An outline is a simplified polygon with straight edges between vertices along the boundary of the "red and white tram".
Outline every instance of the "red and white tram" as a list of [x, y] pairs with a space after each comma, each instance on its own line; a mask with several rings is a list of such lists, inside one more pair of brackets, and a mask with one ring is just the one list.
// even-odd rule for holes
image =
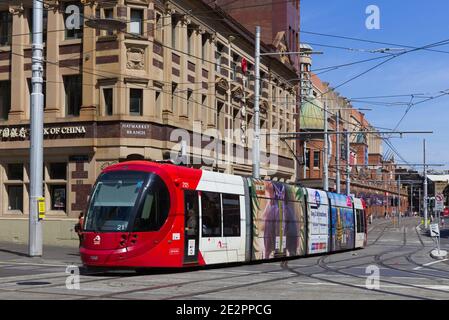
[[142, 161], [130, 161], [107, 167], [98, 178], [91, 195], [84, 225], [82, 243], [80, 250], [82, 261], [87, 266], [144, 268], [155, 267], [180, 267], [266, 260], [275, 258], [301, 256], [360, 248], [366, 244], [366, 220], [362, 200], [279, 182], [260, 180], [167, 164]]

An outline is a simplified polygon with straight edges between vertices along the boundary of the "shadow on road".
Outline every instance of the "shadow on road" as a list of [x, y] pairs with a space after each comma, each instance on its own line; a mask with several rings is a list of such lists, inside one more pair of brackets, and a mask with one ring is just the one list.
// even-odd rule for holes
[[0, 252], [11, 254], [18, 256], [24, 257], [28, 257], [28, 254], [22, 252], [10, 250], [4, 249], [0, 249]]

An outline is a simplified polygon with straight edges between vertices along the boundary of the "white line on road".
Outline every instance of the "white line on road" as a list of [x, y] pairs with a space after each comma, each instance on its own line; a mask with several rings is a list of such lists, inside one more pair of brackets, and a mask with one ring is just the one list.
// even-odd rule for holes
[[423, 266], [416, 267], [412, 270], [418, 270], [424, 268], [425, 266], [429, 266], [434, 264], [446, 261], [448, 261], [449, 259], [443, 259], [441, 260], [435, 261], [428, 263], [421, 265]]
[[76, 265], [75, 263], [61, 264], [47, 264], [41, 263], [43, 264], [37, 263], [30, 263], [12, 262], [0, 262], [0, 264], [5, 265], [20, 265], [31, 266], [35, 266], [54, 267], [66, 267], [69, 265]]

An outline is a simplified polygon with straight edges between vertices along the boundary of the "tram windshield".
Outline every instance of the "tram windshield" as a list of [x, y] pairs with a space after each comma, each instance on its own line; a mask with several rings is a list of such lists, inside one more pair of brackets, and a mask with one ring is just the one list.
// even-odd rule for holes
[[121, 172], [107, 172], [101, 176], [95, 187], [89, 209], [86, 218], [84, 231], [109, 232], [114, 232], [127, 231], [133, 218], [133, 212], [140, 195], [145, 187], [149, 174], [142, 172], [125, 171]]

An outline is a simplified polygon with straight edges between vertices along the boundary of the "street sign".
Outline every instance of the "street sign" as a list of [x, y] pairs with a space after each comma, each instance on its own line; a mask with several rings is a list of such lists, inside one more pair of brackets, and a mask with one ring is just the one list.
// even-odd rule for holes
[[440, 194], [436, 194], [435, 199], [435, 210], [440, 212], [444, 210], [444, 198], [443, 194], [439, 193]]
[[439, 237], [440, 233], [439, 229], [439, 225], [437, 224], [430, 224], [430, 236], [433, 237]]

